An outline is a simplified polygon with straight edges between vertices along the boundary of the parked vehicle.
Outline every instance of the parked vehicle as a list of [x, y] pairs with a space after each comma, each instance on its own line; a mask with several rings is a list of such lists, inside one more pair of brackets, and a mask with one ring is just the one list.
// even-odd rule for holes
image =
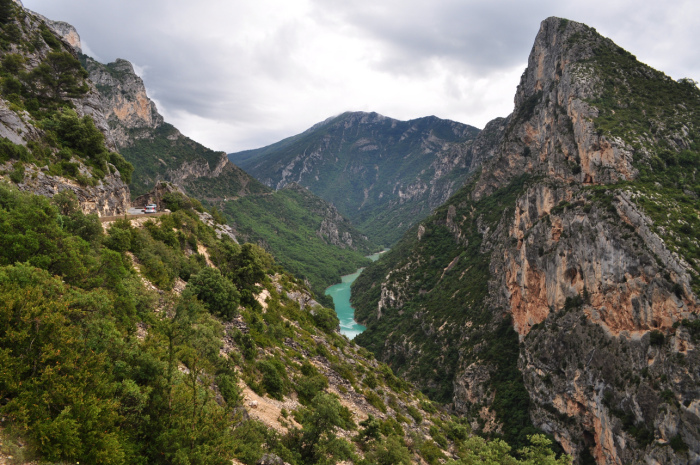
[[144, 213], [155, 213], [157, 212], [157, 208], [156, 204], [148, 204], [144, 209]]

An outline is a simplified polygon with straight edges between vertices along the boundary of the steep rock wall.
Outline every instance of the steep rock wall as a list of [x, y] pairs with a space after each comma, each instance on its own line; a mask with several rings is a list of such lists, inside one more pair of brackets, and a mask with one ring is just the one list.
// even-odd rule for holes
[[[377, 280], [376, 285], [358, 280], [352, 292], [358, 313], [369, 326], [359, 338], [428, 393], [439, 378], [452, 375], [452, 407], [472, 420], [473, 428], [512, 436], [527, 427], [521, 418], [515, 426], [512, 417], [526, 404], [533, 425], [555, 436], [566, 451], [581, 459], [592, 458], [599, 464], [646, 463], [700, 463], [700, 419], [696, 405], [700, 384], [697, 366], [698, 264], [693, 251], [697, 195], [664, 174], [682, 152], [693, 145], [700, 99], [660, 73], [637, 62], [633, 57], [583, 24], [554, 18], [543, 21], [516, 94], [513, 115], [491, 122], [472, 144], [472, 159], [482, 162], [481, 176], [405, 237], [386, 263], [373, 265], [362, 274]], [[647, 120], [642, 126], [618, 117], [609, 107], [617, 104], [619, 114], [630, 107], [618, 97], [611, 101], [611, 81], [639, 100], [645, 98]], [[684, 98], [669, 111], [667, 96], [647, 96], [633, 87], [635, 75]], [[656, 130], [644, 134], [645, 128], [666, 128], [680, 124], [686, 129], [679, 132]], [[612, 59], [625, 63], [624, 75], [618, 76], [616, 67], [607, 65]], [[670, 124], [674, 115], [683, 115], [682, 122]], [[515, 333], [512, 342], [506, 342], [509, 328]], [[665, 166], [655, 161], [661, 156], [669, 159]], [[693, 161], [686, 168], [694, 177]], [[519, 375], [506, 371], [515, 366]]]
[[128, 60], [118, 59], [112, 63], [104, 65], [88, 57], [86, 63], [90, 80], [95, 83], [101, 94], [106, 112], [106, 116], [116, 144], [119, 148], [130, 146], [134, 139], [152, 137], [151, 131], [163, 124], [163, 118], [158, 112], [155, 104], [147, 95], [143, 81], [135, 72], [132, 64]]

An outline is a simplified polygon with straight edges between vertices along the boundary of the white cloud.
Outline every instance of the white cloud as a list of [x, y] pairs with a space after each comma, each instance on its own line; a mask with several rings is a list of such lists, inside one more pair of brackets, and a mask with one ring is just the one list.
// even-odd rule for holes
[[651, 65], [673, 76], [700, 79], [699, 21], [700, 7], [695, 0], [650, 1], [592, 0], [588, 2], [513, 0], [272, 0], [201, 0], [195, 3], [188, 0], [24, 0], [25, 6], [56, 20], [64, 20], [76, 26], [90, 55], [109, 61], [121, 57], [138, 64], [137, 73], [143, 77], [150, 95], [166, 118], [188, 136], [216, 150], [235, 151], [262, 146], [299, 132], [328, 117], [349, 110], [374, 111], [403, 120], [432, 114], [481, 127], [494, 117], [507, 115], [512, 109], [515, 90], [541, 20], [553, 15], [587, 23]]

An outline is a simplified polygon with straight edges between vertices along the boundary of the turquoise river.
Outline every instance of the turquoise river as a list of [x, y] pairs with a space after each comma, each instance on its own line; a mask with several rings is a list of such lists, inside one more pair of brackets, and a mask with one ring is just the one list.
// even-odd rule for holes
[[[364, 268], [360, 268], [356, 272], [341, 277], [341, 283], [331, 286], [325, 290], [325, 294], [330, 295], [334, 303], [336, 312], [340, 322], [340, 333], [351, 339], [366, 329], [365, 326], [358, 324], [354, 319], [354, 310], [350, 303], [351, 289], [351, 285], [360, 274]], [[376, 261], [384, 251], [368, 256], [372, 261]]]

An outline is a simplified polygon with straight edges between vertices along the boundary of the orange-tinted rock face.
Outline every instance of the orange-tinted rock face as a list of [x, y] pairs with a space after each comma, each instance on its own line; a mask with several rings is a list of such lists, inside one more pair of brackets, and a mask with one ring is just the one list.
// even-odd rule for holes
[[115, 101], [115, 105], [111, 110], [121, 122], [127, 122], [135, 118], [142, 120], [144, 124], [151, 126], [155, 124], [152, 111], [152, 103], [144, 91], [138, 93], [133, 100], [128, 100], [122, 96], [118, 96]]
[[[554, 310], [564, 308], [566, 299], [584, 295], [586, 299], [585, 314], [591, 321], [604, 327], [609, 334], [617, 336], [621, 333], [640, 334], [653, 329], [668, 330], [677, 322], [698, 311], [695, 300], [682, 297], [671, 291], [672, 283], [665, 283], [647, 250], [664, 255], [675, 276], [675, 282], [685, 289], [689, 287], [690, 276], [681, 263], [667, 251], [648, 227], [649, 220], [622, 194], [614, 213], [600, 210], [583, 194], [578, 201], [582, 206], [587, 203], [588, 215], [572, 206], [564, 210], [551, 213], [555, 203], [572, 201], [569, 188], [554, 189], [540, 185], [529, 190], [517, 203], [510, 236], [518, 241], [515, 249], [507, 250], [504, 255], [505, 285], [508, 290], [510, 310], [513, 316], [515, 329], [524, 337], [533, 325], [540, 323]], [[624, 241], [630, 230], [635, 232], [635, 241]]]
[[[508, 234], [513, 245], [503, 251], [501, 283], [514, 326], [525, 346], [521, 352], [522, 370], [535, 405], [535, 423], [553, 433], [568, 452], [577, 455], [586, 449], [599, 464], [620, 464], [632, 462], [644, 448], [630, 432], [631, 424], [649, 438], [653, 434], [674, 436], [679, 428], [685, 405], [659, 414], [659, 392], [689, 392], [680, 386], [698, 386], [696, 376], [682, 364], [676, 365], [677, 352], [693, 359], [698, 359], [686, 332], [676, 329], [682, 320], [698, 313], [698, 303], [689, 291], [691, 277], [688, 265], [670, 253], [650, 228], [651, 223], [625, 192], [619, 192], [612, 202], [613, 209], [596, 203], [592, 195], [564, 184], [557, 188], [551, 185], [534, 185], [517, 200]], [[660, 373], [677, 372], [675, 384], [663, 388], [653, 386], [653, 376], [642, 378], [641, 369]], [[653, 329], [667, 336], [663, 351], [649, 343]], [[625, 430], [621, 419], [625, 414], [629, 419]], [[558, 412], [558, 417], [551, 417], [552, 408]], [[678, 463], [673, 460], [658, 463]]]
[[151, 130], [155, 129], [163, 124], [163, 118], [158, 112], [154, 102], [148, 98], [144, 84], [140, 77], [136, 74], [130, 62], [120, 59], [106, 66], [88, 58], [87, 65], [90, 79], [100, 88], [105, 108], [105, 115], [109, 121], [111, 132], [118, 148], [129, 146], [132, 142], [134, 135], [130, 135], [130, 131], [137, 130], [145, 131], [145, 136]]
[[[516, 96], [516, 111], [510, 119], [510, 133], [518, 136], [503, 141], [501, 154], [488, 162], [472, 196], [478, 200], [523, 172], [546, 177], [547, 182], [536, 182], [517, 200], [504, 243], [511, 244], [492, 256], [492, 271], [496, 280], [493, 306], [506, 306], [525, 349], [521, 354], [522, 369], [533, 403], [535, 424], [554, 434], [566, 450], [575, 455], [587, 450], [599, 464], [626, 464], [644, 456], [644, 438], [677, 434], [685, 406], [659, 414], [659, 392], [688, 392], [688, 386], [697, 386], [696, 374], [674, 363], [675, 352], [697, 359], [686, 332], [676, 329], [682, 320], [698, 313], [698, 301], [690, 290], [691, 269], [681, 258], [673, 254], [653, 231], [653, 225], [626, 191], [618, 191], [610, 207], [597, 203], [593, 195], [580, 187], [635, 179], [639, 173], [632, 165], [632, 150], [624, 141], [600, 135], [592, 124], [598, 110], [588, 103], [601, 87], [592, 71], [578, 60], [587, 52], [561, 46], [569, 32], [556, 21], [544, 21]], [[639, 372], [644, 369], [657, 372], [678, 371], [676, 384], [664, 388], [646, 383]], [[672, 338], [663, 351], [649, 345], [651, 330]], [[671, 459], [659, 459], [661, 452], [653, 447], [647, 452], [659, 463], [681, 463]], [[526, 119], [518, 107], [534, 103], [535, 108]]]

